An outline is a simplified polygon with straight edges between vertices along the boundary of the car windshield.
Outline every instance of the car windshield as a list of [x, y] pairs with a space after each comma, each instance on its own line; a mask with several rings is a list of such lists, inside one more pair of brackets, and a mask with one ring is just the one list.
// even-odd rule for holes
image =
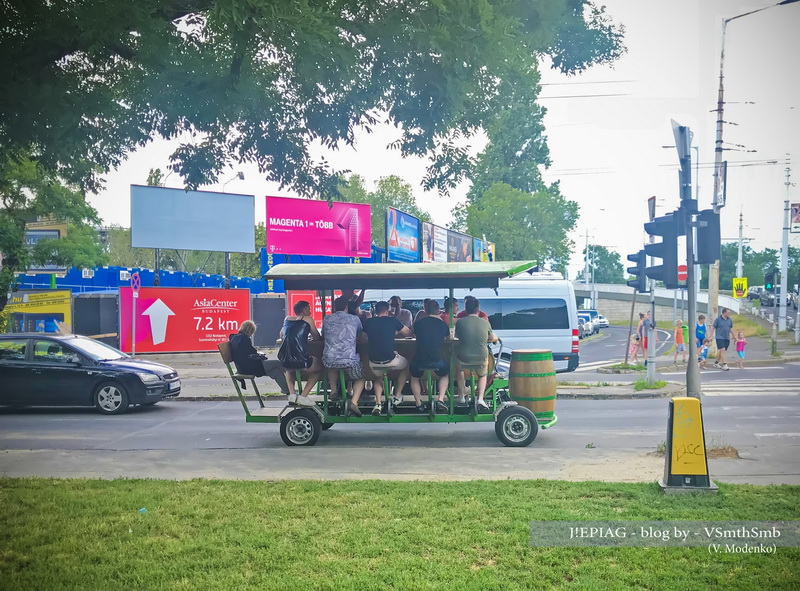
[[116, 349], [99, 341], [84, 337], [79, 337], [69, 341], [69, 344], [91, 359], [95, 361], [127, 358], [127, 355]]

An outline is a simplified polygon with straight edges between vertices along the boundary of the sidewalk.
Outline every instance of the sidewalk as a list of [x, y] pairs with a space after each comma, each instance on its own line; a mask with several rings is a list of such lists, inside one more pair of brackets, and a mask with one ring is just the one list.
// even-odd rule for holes
[[[770, 336], [755, 336], [747, 337], [744, 365], [746, 367], [759, 367], [770, 366], [783, 363], [800, 361], [800, 344], [794, 344], [793, 333], [788, 334], [778, 334], [777, 341], [777, 356], [772, 355], [772, 342]], [[665, 369], [674, 370], [675, 366], [673, 361], [674, 351], [667, 354], [659, 355], [656, 360], [657, 370]], [[733, 342], [727, 352], [727, 359], [729, 367], [733, 368], [736, 364], [738, 359]], [[681, 355], [678, 355], [679, 367], [686, 367], [681, 362]], [[709, 358], [707, 366], [712, 367], [714, 360]], [[671, 345], [665, 349], [671, 349], [673, 345]]]

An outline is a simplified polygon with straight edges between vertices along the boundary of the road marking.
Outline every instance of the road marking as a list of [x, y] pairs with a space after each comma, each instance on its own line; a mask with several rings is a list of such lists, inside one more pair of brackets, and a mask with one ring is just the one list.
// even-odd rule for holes
[[575, 372], [588, 371], [594, 371], [598, 368], [619, 363], [620, 363], [624, 360], [618, 359], [620, 360], [609, 360], [601, 361], [586, 363], [581, 363]]
[[757, 437], [800, 437], [800, 433], [753, 433]]
[[785, 379], [783, 380], [736, 380], [720, 382], [719, 381], [702, 384], [701, 389], [702, 393], [707, 396], [726, 396], [777, 395], [792, 396], [800, 395], [800, 379]]

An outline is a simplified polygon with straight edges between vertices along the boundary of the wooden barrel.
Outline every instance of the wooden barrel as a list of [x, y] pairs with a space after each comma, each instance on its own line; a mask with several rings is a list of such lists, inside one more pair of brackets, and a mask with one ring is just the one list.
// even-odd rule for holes
[[540, 422], [544, 422], [553, 418], [557, 391], [557, 382], [552, 353], [548, 350], [534, 350], [516, 350], [512, 351], [509, 375], [509, 394], [514, 401], [532, 411]]

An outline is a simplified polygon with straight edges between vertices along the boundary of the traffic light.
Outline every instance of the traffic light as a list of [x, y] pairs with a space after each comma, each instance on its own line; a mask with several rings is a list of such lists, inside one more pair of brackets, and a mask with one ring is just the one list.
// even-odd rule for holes
[[681, 216], [679, 211], [655, 219], [651, 222], [644, 224], [645, 231], [652, 236], [658, 236], [662, 238], [661, 243], [648, 244], [644, 245], [644, 252], [649, 256], [662, 259], [662, 264], [646, 268], [645, 272], [646, 276], [663, 282], [665, 287], [669, 289], [676, 289], [680, 287], [678, 279], [678, 258], [677, 237], [685, 233], [681, 229], [678, 221]]
[[767, 292], [772, 292], [774, 288], [775, 273], [771, 272], [767, 272], [764, 277], [764, 287]]
[[719, 214], [714, 212], [713, 209], [700, 211], [697, 216], [697, 244], [695, 260], [697, 264], [712, 264], [721, 259], [721, 244], [720, 223]]
[[637, 291], [641, 293], [645, 293], [649, 292], [645, 275], [646, 261], [646, 256], [644, 250], [640, 250], [635, 254], [627, 256], [627, 259], [635, 264], [637, 266], [629, 267], [627, 268], [627, 272], [635, 278], [627, 281], [627, 285], [634, 288]]

